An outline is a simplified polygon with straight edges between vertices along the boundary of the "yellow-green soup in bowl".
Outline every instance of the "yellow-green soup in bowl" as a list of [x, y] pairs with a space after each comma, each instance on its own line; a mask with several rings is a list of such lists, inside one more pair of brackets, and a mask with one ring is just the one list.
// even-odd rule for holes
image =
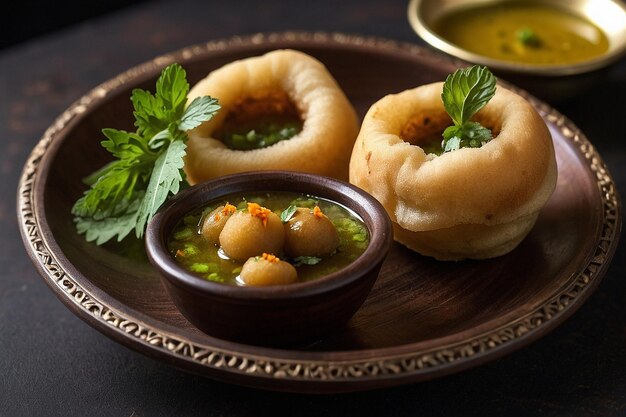
[[471, 52], [495, 59], [526, 64], [547, 65], [571, 64], [597, 58], [609, 50], [609, 40], [602, 30], [586, 19], [553, 6], [534, 3], [508, 2], [498, 2], [489, 4], [461, 8], [443, 15], [433, 23], [433, 30], [443, 38], [452, 43]]
[[263, 286], [305, 282], [326, 276], [347, 266], [364, 252], [369, 242], [369, 237], [366, 226], [358, 216], [343, 206], [328, 200], [309, 195], [282, 191], [235, 194], [211, 203], [201, 209], [187, 214], [176, 226], [168, 241], [168, 249], [179, 265], [203, 279], [226, 284], [244, 286]]

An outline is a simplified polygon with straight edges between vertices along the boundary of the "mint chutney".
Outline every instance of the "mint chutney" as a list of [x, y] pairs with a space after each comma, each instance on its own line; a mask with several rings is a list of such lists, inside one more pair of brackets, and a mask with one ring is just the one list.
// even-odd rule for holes
[[255, 97], [245, 97], [234, 104], [225, 119], [223, 125], [214, 133], [215, 137], [222, 141], [229, 149], [241, 151], [259, 149], [271, 146], [281, 141], [290, 139], [302, 131], [303, 123], [297, 108], [285, 92], [266, 92]]
[[[285, 255], [285, 251], [273, 254], [290, 263], [296, 268], [298, 278], [296, 282], [303, 282], [320, 278], [343, 268], [358, 258], [365, 250], [369, 242], [369, 236], [366, 226], [358, 216], [343, 206], [328, 200], [304, 194], [288, 192], [257, 192], [251, 193], [234, 194], [213, 202], [202, 208], [187, 214], [175, 227], [168, 239], [167, 245], [171, 255], [179, 265], [203, 279], [231, 285], [244, 285], [240, 275], [242, 267], [245, 262], [232, 259], [216, 244], [209, 241], [201, 232], [205, 218], [217, 208], [228, 204], [236, 207], [236, 211], [247, 211], [248, 203], [255, 203], [270, 210], [279, 216], [285, 212], [293, 211], [295, 207], [308, 209], [312, 212], [320, 210], [333, 223], [339, 238], [339, 246], [331, 255], [320, 258], [313, 256], [301, 256], [294, 258]], [[316, 235], [309, 238], [316, 239]], [[256, 255], [261, 258], [262, 253]]]

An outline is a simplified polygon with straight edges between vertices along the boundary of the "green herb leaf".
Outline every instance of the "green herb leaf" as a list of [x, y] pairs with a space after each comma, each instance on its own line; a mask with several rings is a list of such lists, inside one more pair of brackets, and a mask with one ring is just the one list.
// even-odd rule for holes
[[490, 130], [475, 122], [468, 122], [461, 126], [451, 126], [445, 129], [443, 133], [444, 141], [444, 153], [459, 149], [462, 147], [468, 147], [477, 148], [482, 146], [493, 138]]
[[137, 134], [143, 137], [150, 138], [160, 131], [164, 130], [169, 123], [167, 115], [164, 110], [164, 104], [161, 99], [144, 90], [134, 89], [132, 92], [131, 101], [133, 104], [134, 110], [133, 114], [135, 118], [135, 125], [137, 128]]
[[101, 168], [95, 171], [87, 177], [83, 178], [82, 182], [86, 185], [91, 186], [95, 184], [101, 177], [108, 175], [108, 172], [115, 169], [115, 168], [119, 161], [112, 161]]
[[489, 101], [495, 93], [496, 83], [495, 76], [485, 67], [474, 66], [464, 69], [460, 69], [448, 76], [444, 84], [443, 91], [441, 96], [446, 110], [456, 125], [463, 125]]
[[456, 136], [452, 136], [447, 140], [445, 142], [444, 153], [449, 152], [460, 149], [461, 140], [460, 137]]
[[488, 129], [476, 122], [468, 122], [463, 128], [463, 135], [468, 142], [467, 146], [472, 147], [479, 147], [483, 145], [487, 142], [492, 139], [492, 132]]
[[179, 190], [182, 179], [180, 171], [183, 167], [186, 146], [183, 140], [174, 140], [169, 145], [165, 151], [157, 158], [141, 206], [139, 207], [136, 228], [136, 235], [138, 238], [142, 237], [147, 221], [154, 215], [157, 210], [165, 201], [170, 194], [176, 194]]
[[170, 129], [164, 129], [156, 134], [149, 140], [148, 145], [151, 150], [155, 151], [159, 149], [170, 142], [173, 138], [172, 134]]
[[90, 190], [88, 191], [77, 201], [72, 209], [72, 214], [79, 217], [92, 217], [99, 219], [110, 216], [114, 216], [126, 211], [127, 207], [130, 203], [135, 192], [135, 186], [137, 182], [141, 180], [141, 170], [134, 166], [128, 166], [121, 161], [115, 161], [115, 165], [110, 165], [106, 173], [95, 182]]
[[294, 258], [294, 264], [295, 266], [306, 265], [315, 265], [321, 261], [322, 259], [317, 257], [311, 256], [302, 256]]
[[156, 96], [163, 102], [167, 114], [176, 119], [180, 119], [187, 99], [187, 95], [190, 87], [186, 78], [186, 72], [180, 65], [175, 63], [165, 68], [162, 72], [156, 84]]
[[95, 241], [96, 244], [100, 245], [117, 236], [117, 240], [120, 241], [130, 233], [135, 227], [136, 223], [137, 209], [143, 196], [139, 193], [128, 205], [125, 210], [121, 211], [121, 214], [109, 217], [75, 217], [74, 221], [79, 234], [84, 234], [87, 241]]
[[194, 99], [184, 113], [179, 124], [178, 128], [183, 131], [187, 131], [195, 128], [204, 122], [212, 118], [217, 113], [220, 108], [218, 100], [207, 96], [202, 97], [198, 97]]
[[290, 205], [290, 206], [285, 209], [285, 210], [281, 212], [280, 218], [283, 223], [287, 222], [292, 218], [298, 208], [294, 205]]
[[130, 233], [135, 227], [135, 223], [136, 214], [131, 212], [118, 217], [110, 217], [99, 220], [89, 217], [77, 217], [75, 223], [79, 234], [85, 234], [85, 239], [89, 242], [95, 241], [98, 246], [117, 236], [117, 240], [120, 241]]
[[103, 129], [102, 132], [108, 139], [101, 142], [101, 145], [114, 156], [122, 160], [133, 161], [149, 152], [146, 140], [137, 134], [115, 129]]
[[460, 69], [448, 76], [444, 84], [441, 96], [445, 109], [452, 119], [454, 124], [446, 129], [443, 134], [443, 146], [444, 152], [456, 150], [462, 147], [480, 147], [492, 138], [491, 131], [475, 122], [470, 122], [471, 117], [481, 110], [494, 95], [496, 87], [496, 79], [486, 67], [473, 66], [465, 69]]
[[73, 206], [72, 211], [78, 232], [85, 235], [87, 240], [101, 244], [115, 237], [120, 241], [134, 229], [137, 237], [143, 236], [146, 224], [166, 199], [171, 195], [177, 193], [184, 178], [183, 169], [187, 135], [183, 132], [211, 118], [220, 109], [217, 100], [205, 96], [193, 101], [185, 111], [189, 87], [184, 69], [179, 64], [173, 64], [164, 69], [157, 81], [155, 94], [139, 89], [133, 90], [131, 98], [134, 110], [136, 133], [113, 129], [102, 129], [106, 139], [100, 144], [117, 159], [109, 163], [84, 179], [85, 183], [91, 187]]

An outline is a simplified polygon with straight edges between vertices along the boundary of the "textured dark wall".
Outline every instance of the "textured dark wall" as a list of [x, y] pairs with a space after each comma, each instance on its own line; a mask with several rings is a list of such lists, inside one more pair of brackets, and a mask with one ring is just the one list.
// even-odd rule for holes
[[24, 1], [12, 1], [5, 5], [0, 13], [0, 49], [6, 48], [27, 40], [71, 25], [87, 19], [93, 18], [139, 3], [145, 2], [148, 0], [110, 0], [92, 1], [70, 0], [53, 1], [45, 0], [28, 0]]

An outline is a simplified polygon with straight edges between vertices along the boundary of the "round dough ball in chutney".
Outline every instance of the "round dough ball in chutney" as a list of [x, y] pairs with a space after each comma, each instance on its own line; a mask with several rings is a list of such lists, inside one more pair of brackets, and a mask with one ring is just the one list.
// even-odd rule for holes
[[240, 261], [244, 261], [265, 252], [270, 253], [280, 253], [282, 249], [284, 241], [284, 231], [282, 223], [278, 215], [254, 203], [249, 203], [247, 212], [237, 211], [229, 218], [219, 236], [219, 242], [224, 252], [231, 258]]
[[214, 244], [219, 244], [219, 236], [230, 216], [236, 212], [236, 207], [227, 203], [225, 206], [220, 206], [207, 215], [202, 223], [201, 234], [210, 242]]
[[264, 252], [262, 256], [252, 257], [247, 260], [243, 266], [240, 275], [241, 279], [248, 285], [253, 286], [265, 286], [291, 284], [297, 280], [297, 270], [290, 264], [281, 260], [273, 255], [272, 256]]
[[298, 208], [293, 216], [285, 225], [285, 251], [290, 257], [308, 256], [323, 257], [331, 255], [339, 245], [339, 239], [337, 231], [335, 227], [329, 219], [316, 206], [313, 210], [306, 208]]

